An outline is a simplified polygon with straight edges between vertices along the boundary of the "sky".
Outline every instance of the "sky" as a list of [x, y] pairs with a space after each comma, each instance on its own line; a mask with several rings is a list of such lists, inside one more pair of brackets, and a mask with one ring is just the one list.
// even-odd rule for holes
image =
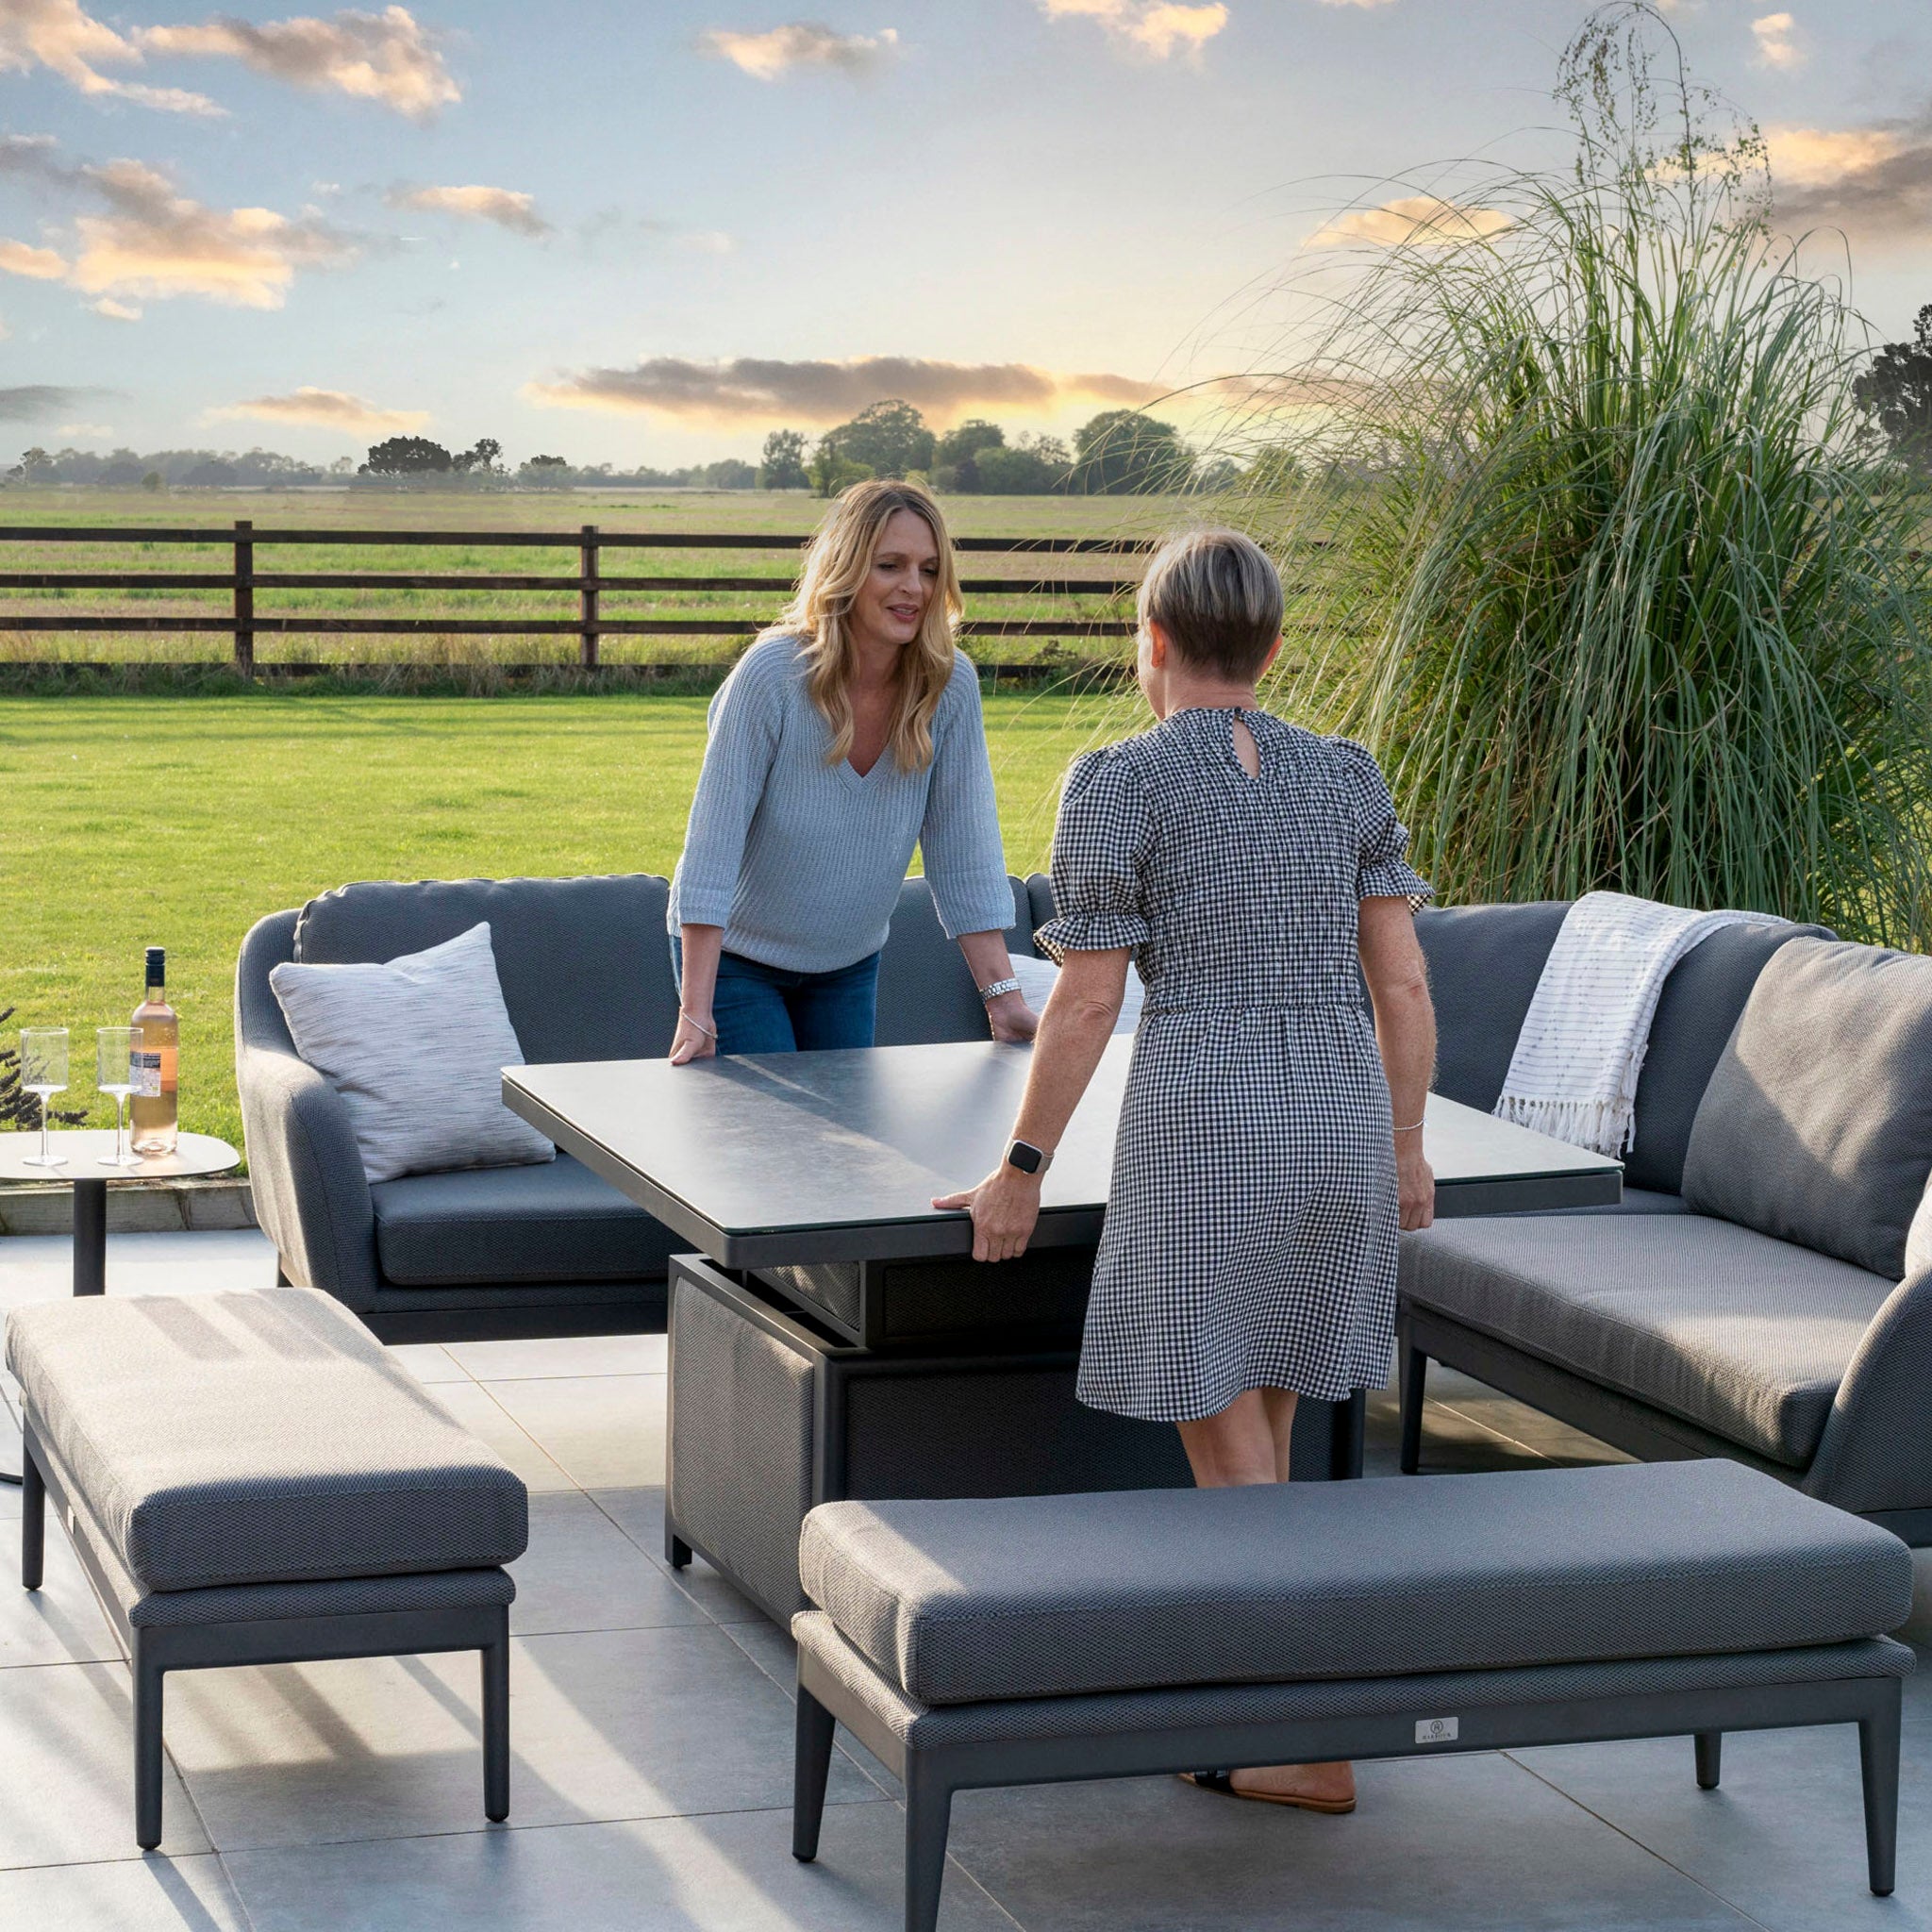
[[[670, 466], [755, 453], [773, 426], [817, 431], [883, 395], [908, 396], [938, 425], [973, 414], [1041, 434], [1246, 367], [1297, 320], [1272, 291], [1338, 231], [1368, 247], [1403, 237], [1453, 160], [1547, 164], [1565, 151], [1549, 92], [1559, 50], [1591, 9], [1576, 0], [431, 0], [312, 14], [159, 4], [92, 12], [90, 0], [0, 1], [0, 446], [276, 448], [325, 463], [392, 433], [424, 433], [455, 449], [491, 435], [507, 457]], [[1890, 340], [1932, 296], [1932, 8], [1924, 0], [1677, 0], [1666, 11], [1694, 71], [1767, 130], [1784, 220], [1834, 231], [1858, 308]]]

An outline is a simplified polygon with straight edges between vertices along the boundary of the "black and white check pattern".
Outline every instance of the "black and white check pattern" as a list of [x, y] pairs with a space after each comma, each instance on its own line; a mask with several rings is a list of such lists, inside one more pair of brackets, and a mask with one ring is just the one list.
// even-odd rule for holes
[[1130, 946], [1147, 992], [1121, 1118], [1108, 1211], [1087, 1318], [1077, 1392], [1091, 1407], [1144, 1419], [1179, 1422], [1214, 1415], [1249, 1388], [1279, 1388], [1331, 1401], [1385, 1381], [1392, 1341], [1399, 1227], [1389, 1093], [1357, 973], [1357, 901], [1376, 895], [1424, 900], [1432, 891], [1405, 862], [1407, 836], [1372, 755], [1351, 741], [1322, 738], [1260, 712], [1241, 713], [1259, 749], [1260, 776], [1249, 779], [1234, 754], [1231, 711], [1179, 710], [1150, 732], [1079, 758], [1067, 775], [1051, 862], [1058, 914], [1037, 936], [1048, 954]]

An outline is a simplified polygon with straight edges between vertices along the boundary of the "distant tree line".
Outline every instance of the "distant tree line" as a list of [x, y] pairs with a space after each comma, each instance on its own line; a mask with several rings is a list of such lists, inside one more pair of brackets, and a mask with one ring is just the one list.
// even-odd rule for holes
[[1854, 395], [1892, 457], [1919, 477], [1932, 479], [1932, 304], [1917, 311], [1912, 341], [1881, 345], [1869, 368], [1855, 380]]

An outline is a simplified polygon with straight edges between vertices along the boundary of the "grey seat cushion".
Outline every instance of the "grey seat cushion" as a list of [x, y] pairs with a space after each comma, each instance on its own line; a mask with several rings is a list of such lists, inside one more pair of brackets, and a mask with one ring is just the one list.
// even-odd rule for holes
[[1874, 1636], [1904, 1622], [1911, 1605], [1911, 1557], [1897, 1538], [1737, 1464], [1713, 1460], [1516, 1474], [965, 1501], [841, 1502], [821, 1506], [807, 1518], [799, 1555], [804, 1588], [858, 1650], [922, 1705], [1202, 1685], [1392, 1676], [1440, 1671], [1774, 1649]]
[[560, 1153], [552, 1163], [410, 1176], [372, 1187], [378, 1257], [385, 1279], [399, 1286], [438, 1286], [478, 1283], [617, 1280], [662, 1276], [670, 1255], [691, 1245], [572, 1158]]
[[1514, 1217], [1448, 1222], [1402, 1240], [1401, 1296], [1688, 1422], [1774, 1462], [1802, 1469], [1812, 1460], [1844, 1370], [1895, 1283], [1846, 1263], [1719, 1219], [1686, 1215]]
[[1707, 1089], [1690, 1139], [1683, 1191], [1690, 1207], [1833, 1255], [1895, 1280], [1903, 1274], [1906, 1235], [1932, 1168], [1932, 958], [1844, 942], [1805, 939], [1779, 950], [1759, 977]]
[[296, 927], [294, 958], [306, 964], [382, 960], [440, 943], [487, 920], [504, 999], [526, 1061], [533, 1063], [649, 1057], [667, 1053], [675, 1024], [676, 997], [665, 924], [668, 884], [656, 874], [625, 874], [563, 878], [355, 883], [325, 893], [304, 906]]
[[15, 1309], [7, 1321], [7, 1365], [20, 1380], [31, 1423], [79, 1491], [125, 1569], [148, 1591], [497, 1567], [522, 1554], [528, 1537], [525, 1486], [494, 1454], [461, 1428], [331, 1296], [291, 1287], [254, 1292], [65, 1300]]
[[[902, 886], [880, 964], [874, 1044], [896, 1045], [988, 1039], [990, 1030], [972, 974], [955, 941], [947, 938], [933, 907], [930, 889], [923, 878], [909, 878]], [[1009, 953], [1034, 953], [1026, 882], [1010, 876], [1015, 918], [1005, 935]]]

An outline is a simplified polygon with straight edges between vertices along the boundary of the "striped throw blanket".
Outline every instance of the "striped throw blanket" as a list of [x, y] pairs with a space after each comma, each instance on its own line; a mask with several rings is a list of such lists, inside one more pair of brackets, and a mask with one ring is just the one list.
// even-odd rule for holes
[[1635, 1141], [1635, 1094], [1664, 979], [1682, 958], [1721, 926], [1741, 923], [1786, 923], [1767, 915], [1739, 910], [1691, 911], [1614, 892], [1593, 891], [1576, 900], [1565, 918], [1527, 1010], [1494, 1114], [1560, 1141], [1610, 1156], [1622, 1155]]

